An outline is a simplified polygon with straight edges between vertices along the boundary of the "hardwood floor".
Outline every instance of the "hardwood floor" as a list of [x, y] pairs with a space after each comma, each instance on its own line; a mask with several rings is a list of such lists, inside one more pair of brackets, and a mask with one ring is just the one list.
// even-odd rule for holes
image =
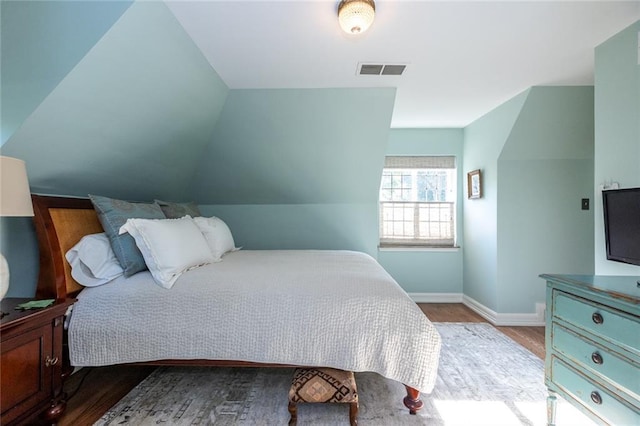
[[431, 304], [419, 303], [418, 305], [428, 318], [433, 322], [487, 322], [484, 318], [463, 304], [455, 303], [445, 303]]
[[[466, 306], [461, 304], [418, 304], [422, 310], [432, 322], [487, 322], [484, 318]], [[544, 341], [545, 339], [545, 331], [544, 327], [532, 327], [528, 326], [512, 327], [505, 327], [501, 326], [496, 328], [529, 350], [541, 359], [544, 359], [545, 353]]]
[[[73, 375], [65, 384], [65, 392], [70, 396], [65, 414], [58, 424], [62, 426], [73, 425], [91, 425], [96, 421], [112, 406], [155, 369], [155, 367], [137, 366], [114, 366], [110, 367], [85, 368]], [[419, 306], [432, 322], [487, 322], [484, 318], [462, 304], [419, 304]], [[496, 327], [501, 331], [544, 360], [544, 327]]]
[[66, 381], [64, 389], [69, 397], [65, 413], [58, 423], [59, 426], [80, 426], [91, 425], [96, 421], [110, 408], [153, 371], [157, 367], [141, 366], [109, 366], [105, 367], [84, 368], [74, 374]]

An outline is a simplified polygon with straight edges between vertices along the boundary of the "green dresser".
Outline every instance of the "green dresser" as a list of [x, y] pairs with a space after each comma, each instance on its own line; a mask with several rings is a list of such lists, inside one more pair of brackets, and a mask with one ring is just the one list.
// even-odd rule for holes
[[549, 275], [545, 274], [540, 276], [547, 281], [546, 312], [546, 340], [545, 383], [549, 390], [548, 405], [548, 425], [555, 425], [556, 394], [564, 398], [598, 423], [619, 426], [640, 426], [640, 284], [640, 276]]

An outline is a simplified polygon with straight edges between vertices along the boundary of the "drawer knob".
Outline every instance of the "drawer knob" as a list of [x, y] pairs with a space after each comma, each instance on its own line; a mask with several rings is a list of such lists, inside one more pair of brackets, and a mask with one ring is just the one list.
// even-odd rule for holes
[[603, 364], [603, 359], [601, 355], [597, 352], [593, 352], [591, 356], [592, 361], [596, 364], [600, 365]]
[[604, 318], [603, 317], [600, 313], [596, 312], [592, 314], [592, 321], [596, 324], [601, 324], [604, 322]]
[[592, 391], [590, 395], [592, 401], [596, 404], [601, 405], [602, 403], [602, 398], [600, 394], [596, 391]]
[[45, 365], [46, 367], [50, 367], [55, 365], [58, 363], [59, 359], [60, 358], [56, 357], [50, 358], [52, 357], [47, 356], [45, 360]]

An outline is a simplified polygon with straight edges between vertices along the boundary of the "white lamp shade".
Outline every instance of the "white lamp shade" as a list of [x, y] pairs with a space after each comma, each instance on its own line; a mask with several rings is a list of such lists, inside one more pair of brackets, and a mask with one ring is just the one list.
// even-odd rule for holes
[[372, 25], [375, 15], [375, 4], [373, 0], [342, 0], [338, 8], [338, 13], [339, 23], [341, 27], [346, 33], [353, 34], [357, 34], [365, 31]]
[[4, 156], [0, 156], [0, 216], [34, 216], [30, 190], [27, 176], [25, 162], [19, 159]]

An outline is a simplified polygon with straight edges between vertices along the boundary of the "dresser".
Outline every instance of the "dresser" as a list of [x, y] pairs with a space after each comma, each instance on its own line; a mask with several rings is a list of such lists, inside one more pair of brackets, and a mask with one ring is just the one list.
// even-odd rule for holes
[[640, 425], [640, 295], [639, 276], [545, 275], [540, 275], [547, 282], [546, 305], [546, 336], [545, 383], [549, 391], [547, 409], [548, 425], [555, 425], [556, 399], [558, 394], [599, 424], [629, 426]]
[[57, 301], [51, 307], [26, 311], [18, 311], [14, 308], [21, 303], [27, 302], [32, 299], [5, 298], [1, 304], [2, 312], [9, 313], [0, 320], [1, 355], [0, 364], [0, 400], [1, 416], [0, 421], [1, 425], [30, 424], [42, 421], [52, 424], [62, 415], [66, 406], [62, 389], [63, 326], [64, 314], [74, 300]]

